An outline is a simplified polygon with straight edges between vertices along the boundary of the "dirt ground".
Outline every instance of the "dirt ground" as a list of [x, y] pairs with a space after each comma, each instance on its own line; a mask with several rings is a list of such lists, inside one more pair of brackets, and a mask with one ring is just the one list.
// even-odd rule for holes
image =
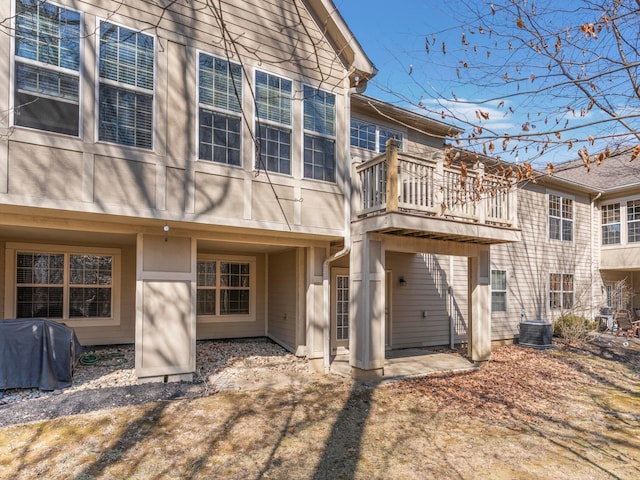
[[[320, 381], [310, 375], [309, 381], [289, 388], [214, 392], [199, 384], [149, 385], [121, 387], [121, 393], [88, 390], [49, 398], [65, 398], [70, 413], [52, 410], [35, 421], [21, 421], [21, 415], [43, 408], [37, 399], [0, 406], [0, 478], [92, 479], [97, 478], [160, 479], [164, 478], [297, 479], [400, 479], [411, 478], [508, 479], [546, 478], [569, 479], [640, 479], [640, 341], [604, 336], [579, 345], [556, 344], [552, 350], [538, 351], [511, 345], [494, 349], [491, 361], [478, 371], [464, 374], [421, 377], [384, 385], [366, 385], [335, 377]], [[265, 370], [247, 368], [248, 383], [253, 375], [265, 376]]]

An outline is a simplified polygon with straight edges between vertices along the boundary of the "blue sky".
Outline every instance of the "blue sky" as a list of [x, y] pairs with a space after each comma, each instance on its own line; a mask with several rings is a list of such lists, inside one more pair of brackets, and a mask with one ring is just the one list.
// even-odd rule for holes
[[[453, 25], [451, 3], [448, 7], [444, 1], [431, 1], [401, 0], [393, 2], [386, 0], [333, 0], [337, 7], [365, 51], [379, 70], [374, 83], [399, 92], [411, 92], [413, 81], [407, 73], [415, 58], [425, 60], [424, 47], [426, 34], [439, 31]], [[398, 100], [371, 84], [366, 93], [385, 100]]]

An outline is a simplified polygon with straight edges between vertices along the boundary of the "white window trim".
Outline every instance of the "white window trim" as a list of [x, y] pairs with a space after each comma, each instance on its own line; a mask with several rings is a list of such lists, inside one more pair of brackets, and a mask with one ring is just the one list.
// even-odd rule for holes
[[[89, 327], [118, 326], [121, 322], [120, 316], [121, 300], [121, 250], [114, 248], [80, 247], [62, 245], [22, 243], [7, 242], [5, 249], [5, 309], [4, 314], [5, 318], [15, 318], [17, 289], [16, 274], [16, 257], [18, 252], [31, 252], [61, 254], [85, 254], [108, 255], [113, 257], [111, 294], [112, 298], [111, 318], [93, 317], [89, 319], [72, 318], [54, 319], [56, 321], [63, 322], [71, 327]], [[65, 260], [65, 281], [62, 286], [67, 290], [69, 286], [68, 281], [68, 264]]]
[[[576, 203], [575, 196], [558, 191], [548, 190], [546, 192], [546, 201], [545, 205], [546, 209], [547, 235], [546, 237], [548, 242], [554, 242], [560, 244], [572, 244], [575, 242], [576, 234]], [[562, 216], [562, 199], [572, 200], [572, 240], [556, 239], [552, 239], [550, 233], [550, 223], [549, 219], [551, 218], [550, 211], [550, 196], [552, 195], [560, 197], [560, 213]], [[560, 218], [560, 234], [562, 238], [562, 217], [552, 217], [555, 218]]]
[[[491, 312], [493, 314], [504, 314], [508, 313], [509, 308], [508, 291], [509, 279], [509, 275], [507, 269], [503, 268], [491, 268], [490, 273], [490, 283], [491, 299], [493, 296], [493, 292], [500, 293], [504, 292], [505, 296], [505, 310], [494, 311], [492, 307]], [[494, 290], [491, 281], [493, 271], [500, 272], [504, 272], [505, 276], [505, 290]]]
[[[331, 185], [336, 185], [339, 181], [339, 172], [337, 159], [338, 155], [338, 95], [331, 91], [322, 89], [307, 83], [302, 83], [301, 91], [303, 91], [301, 103], [301, 127], [302, 132], [301, 137], [301, 147], [300, 160], [301, 158], [300, 173], [301, 179], [308, 181], [318, 182]], [[307, 130], [304, 126], [304, 87], [306, 86], [312, 89], [333, 95], [335, 100], [335, 116], [334, 120], [335, 126], [335, 135], [322, 134], [313, 130]], [[311, 136], [328, 139], [334, 141], [334, 171], [335, 181], [322, 180], [304, 176], [304, 139], [307, 134]]]
[[[157, 100], [156, 95], [158, 84], [158, 37], [153, 34], [106, 18], [96, 17], [95, 22], [95, 70], [94, 75], [95, 81], [94, 90], [94, 135], [95, 143], [107, 145], [117, 145], [118, 147], [131, 149], [147, 153], [156, 151], [157, 139]], [[99, 104], [100, 99], [99, 96], [100, 86], [102, 82], [100, 76], [100, 26], [103, 21], [117, 26], [153, 37], [154, 41], [153, 85], [152, 98], [152, 137], [151, 148], [146, 148], [109, 142], [104, 140], [99, 140], [99, 123], [100, 119]], [[138, 93], [149, 94], [147, 90], [135, 86], [107, 80], [103, 83], [116, 87], [131, 90]]]
[[[621, 244], [627, 244], [625, 245], [635, 246], [640, 245], [640, 242], [629, 242], [629, 227], [630, 223], [635, 223], [639, 220], [634, 220], [630, 222], [628, 218], [629, 210], [629, 205], [631, 202], [640, 201], [640, 198], [636, 197], [634, 198], [628, 198], [623, 201], [619, 202], [621, 206], [620, 212], [621, 218]], [[622, 226], [624, 224], [624, 232]], [[622, 209], [624, 204], [624, 210]]]
[[[16, 73], [16, 57], [15, 53], [16, 41], [15, 35], [17, 17], [16, 0], [12, 0], [11, 5], [11, 15], [10, 56], [10, 63], [9, 67], [10, 75], [9, 124], [12, 128], [24, 129], [30, 131], [35, 131], [50, 135], [62, 136], [66, 138], [83, 138], [83, 77], [82, 72], [84, 68], [84, 61], [85, 39], [81, 32], [85, 32], [84, 23], [84, 12], [68, 6], [53, 1], [45, 0], [52, 5], [78, 13], [80, 17], [79, 61], [79, 68], [78, 72], [60, 67], [56, 67], [50, 66], [51, 70], [58, 71], [62, 73], [73, 75], [78, 77], [78, 105], [79, 109], [78, 124], [78, 136], [56, 132], [52, 132], [18, 125], [15, 124], [15, 109]], [[22, 63], [38, 66], [40, 63], [27, 59], [22, 59]]]
[[[618, 247], [622, 244], [623, 240], [622, 233], [623, 226], [622, 225], [623, 204], [619, 201], [615, 201], [600, 205], [600, 243], [601, 247]], [[619, 230], [620, 238], [617, 243], [604, 243], [603, 231], [602, 227], [607, 226], [615, 225], [619, 225]], [[618, 210], [619, 218], [618, 222], [610, 223], [603, 223], [603, 213], [605, 207], [613, 206], [614, 205], [618, 205]], [[625, 209], [625, 215], [626, 213], [626, 207]]]
[[[199, 254], [196, 261], [215, 261], [217, 265], [221, 262], [249, 263], [249, 280], [250, 284], [249, 291], [249, 314], [215, 315], [197, 315], [197, 323], [225, 323], [256, 322], [256, 299], [257, 295], [256, 274], [256, 257], [252, 256], [219, 255], [213, 254]], [[219, 307], [219, 296], [217, 293], [216, 298], [216, 306]], [[219, 285], [216, 285], [216, 292], [220, 290]], [[216, 283], [220, 280], [217, 276]], [[198, 288], [196, 281], [196, 291]]]
[[[265, 163], [264, 167], [257, 165], [258, 157], [257, 148], [252, 148], [253, 152], [252, 167], [254, 171], [259, 171], [263, 168], [267, 171], [269, 175], [279, 175], [283, 177], [294, 178], [296, 170], [294, 167], [294, 160], [296, 156], [294, 150], [296, 145], [303, 149], [302, 142], [296, 139], [301, 129], [296, 128], [297, 120], [296, 122], [297, 115], [295, 101], [295, 95], [297, 84], [295, 80], [280, 73], [276, 73], [266, 70], [254, 67], [251, 72], [251, 82], [253, 110], [253, 120], [252, 127], [254, 130], [254, 136], [256, 140], [259, 136], [258, 124], [270, 126], [282, 129], [289, 129], [290, 133], [290, 173], [284, 173], [267, 169]], [[259, 118], [257, 98], [257, 76], [258, 72], [279, 77], [292, 82], [292, 89], [290, 98], [291, 112], [291, 125], [287, 125], [265, 119]], [[298, 158], [302, 154], [298, 151]]]
[[401, 144], [398, 152], [404, 152], [406, 141], [406, 136], [404, 132], [396, 128], [390, 127], [384, 124], [381, 124], [369, 119], [364, 118], [354, 115], [351, 119], [367, 124], [371, 125], [375, 127], [375, 150], [370, 150], [366, 148], [351, 145], [351, 123], [349, 120], [349, 142], [350, 148], [355, 148], [369, 152], [373, 152], [379, 154], [385, 152], [381, 152], [380, 143], [380, 128], [395, 133], [401, 137]]
[[[244, 114], [245, 106], [245, 91], [249, 90], [245, 87], [246, 73], [246, 66], [239, 62], [234, 62], [221, 55], [217, 55], [201, 49], [195, 49], [195, 56], [196, 101], [195, 122], [197, 128], [195, 138], [195, 161], [201, 164], [211, 165], [219, 167], [243, 170], [245, 165], [244, 145], [245, 141], [245, 118], [249, 118], [252, 116]], [[241, 112], [235, 112], [208, 105], [201, 104], [200, 99], [200, 64], [199, 59], [201, 54], [207, 55], [211, 57], [240, 65], [242, 71], [241, 82], [242, 96], [240, 104]], [[208, 110], [218, 112], [225, 115], [240, 117], [240, 165], [233, 165], [226, 163], [211, 161], [199, 158], [200, 148], [200, 134], [199, 111], [201, 107]]]

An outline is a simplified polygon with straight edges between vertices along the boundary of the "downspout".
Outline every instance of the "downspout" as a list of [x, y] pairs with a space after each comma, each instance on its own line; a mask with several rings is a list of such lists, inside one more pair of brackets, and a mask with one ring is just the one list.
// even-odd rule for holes
[[590, 307], [591, 315], [593, 315], [594, 303], [594, 293], [593, 289], [594, 281], [594, 239], [594, 214], [595, 202], [601, 197], [602, 193], [601, 191], [591, 200], [590, 217], [590, 280], [591, 287], [590, 292]]
[[[323, 263], [323, 336], [324, 352], [323, 356], [325, 373], [328, 373], [330, 366], [330, 326], [331, 322], [330, 303], [330, 264], [335, 261], [349, 254], [351, 249], [351, 201], [352, 193], [350, 144], [348, 142], [349, 137], [345, 135], [344, 143], [347, 154], [348, 165], [342, 178], [344, 197], [343, 211], [345, 224], [344, 244], [341, 250], [329, 256]], [[353, 93], [362, 93], [366, 87], [366, 82], [361, 82], [360, 85], [350, 88], [345, 102], [344, 117], [346, 123], [349, 124], [348, 119], [350, 119], [350, 100]]]

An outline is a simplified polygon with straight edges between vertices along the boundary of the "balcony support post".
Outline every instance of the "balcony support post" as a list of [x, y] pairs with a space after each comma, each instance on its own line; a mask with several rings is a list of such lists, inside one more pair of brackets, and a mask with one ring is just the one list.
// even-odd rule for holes
[[387, 168], [386, 191], [386, 210], [389, 212], [397, 212], [399, 199], [398, 192], [398, 167], [399, 163], [398, 158], [398, 141], [394, 139], [389, 139], [386, 144]]

